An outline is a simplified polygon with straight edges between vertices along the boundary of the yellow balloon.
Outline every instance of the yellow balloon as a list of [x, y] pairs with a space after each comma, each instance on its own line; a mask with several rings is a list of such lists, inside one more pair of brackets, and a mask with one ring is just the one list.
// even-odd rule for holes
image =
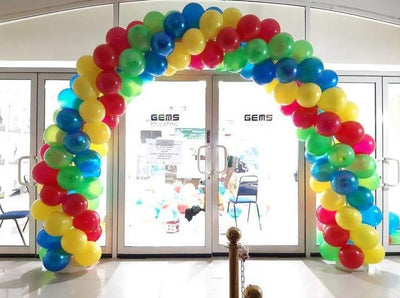
[[182, 70], [183, 70], [189, 66], [191, 58], [191, 56], [184, 47], [181, 42], [175, 42], [175, 47], [173, 51], [167, 58], [168, 63], [171, 67], [177, 71]]
[[364, 263], [371, 264], [375, 264], [379, 263], [384, 259], [385, 255], [385, 251], [383, 247], [379, 242], [374, 248], [367, 250], [362, 250], [364, 254]]
[[199, 22], [199, 26], [206, 40], [214, 39], [223, 25], [223, 16], [218, 12], [214, 10], [206, 10], [202, 15]]
[[72, 254], [81, 249], [87, 244], [87, 237], [86, 233], [78, 229], [73, 229], [68, 231], [62, 236], [61, 241], [61, 245], [64, 250], [69, 253]]
[[51, 214], [44, 222], [44, 228], [46, 232], [50, 235], [55, 236], [61, 236], [67, 231], [71, 229], [72, 225], [72, 218], [64, 213], [65, 212], [57, 211]]
[[269, 83], [265, 85], [265, 88], [266, 92], [270, 94], [271, 93], [273, 92], [275, 88], [278, 83], [278, 81], [274, 79]]
[[237, 24], [242, 16], [242, 15], [241, 11], [236, 8], [234, 8], [230, 7], [230, 8], [225, 9], [222, 14], [223, 20], [223, 27], [231, 27], [236, 28], [237, 26]]
[[335, 215], [335, 219], [338, 225], [342, 228], [348, 230], [352, 230], [356, 228], [361, 225], [362, 221], [362, 217], [360, 212], [356, 209], [350, 206], [345, 206], [337, 211]]
[[359, 113], [359, 109], [357, 105], [353, 102], [349, 101], [348, 100], [344, 108], [338, 112], [338, 114], [342, 122], [351, 121], [356, 121], [358, 118]]
[[175, 68], [174, 70], [169, 64], [166, 71], [164, 74], [164, 76], [165, 76], [169, 77], [174, 75], [176, 72]]
[[108, 143], [98, 144], [91, 143], [90, 148], [90, 150], [93, 150], [100, 154], [101, 157], [103, 157], [107, 155], [108, 151]]
[[310, 188], [316, 193], [321, 193], [331, 188], [330, 182], [322, 182], [315, 180], [312, 176], [309, 181]]
[[274, 97], [276, 102], [281, 105], [288, 105], [292, 103], [296, 98], [298, 91], [298, 87], [296, 83], [297, 82], [292, 82], [288, 83], [277, 83], [277, 84], [274, 89]]
[[85, 76], [90, 77], [95, 76], [102, 71], [95, 63], [93, 57], [89, 55], [84, 55], [78, 59], [76, 66], [77, 67], [77, 71], [80, 76]]
[[74, 81], [73, 86], [73, 90], [76, 96], [83, 100], [95, 100], [97, 99], [97, 95], [93, 88], [91, 83], [88, 78], [84, 76], [80, 76]]
[[379, 242], [379, 237], [378, 233], [372, 226], [365, 224], [361, 224], [361, 225], [355, 228], [350, 230], [350, 238], [353, 242], [355, 245], [364, 250], [366, 250], [373, 249]]
[[304, 84], [303, 84], [299, 87], [297, 97], [297, 101], [301, 106], [306, 107], [313, 107], [317, 104], [321, 97], [322, 91], [321, 93], [321, 89], [317, 84], [311, 83], [306, 83]]
[[32, 205], [31, 204], [30, 212], [32, 216], [35, 220], [44, 221], [54, 212], [63, 210], [61, 204], [56, 206], [49, 206], [44, 203], [39, 199], [38, 199], [34, 201]]
[[341, 88], [337, 87], [332, 87], [334, 88], [325, 89], [327, 90], [323, 91], [320, 99], [318, 103], [318, 107], [324, 111], [337, 112], [338, 112], [343, 109], [346, 105], [347, 101], [347, 96], [346, 94]]
[[43, 134], [43, 139], [46, 144], [51, 145], [55, 145], [59, 144], [62, 145], [63, 143], [64, 138], [66, 134], [66, 132], [62, 131], [56, 124], [52, 124], [46, 128]]
[[90, 123], [99, 122], [103, 120], [105, 116], [105, 109], [103, 103], [96, 99], [94, 100], [87, 100], [83, 102], [82, 103], [79, 108], [79, 113], [81, 117], [85, 122]]
[[110, 139], [111, 133], [110, 129], [105, 123], [101, 122], [98, 122], [94, 123], [85, 123], [82, 130], [89, 136], [91, 143], [97, 144], [101, 144], [105, 143]]
[[346, 202], [346, 197], [337, 193], [331, 188], [328, 189], [322, 193], [322, 195], [320, 199], [321, 205], [324, 209], [331, 211], [335, 211], [340, 209], [345, 206]]
[[206, 44], [206, 42], [202, 33], [199, 29], [195, 28], [191, 28], [185, 32], [182, 38], [182, 43], [184, 47], [187, 51], [189, 53], [192, 55], [197, 55], [201, 53], [202, 53], [205, 48]]
[[91, 266], [95, 264], [99, 261], [100, 258], [102, 253], [100, 245], [98, 243], [91, 241], [87, 241], [86, 245], [74, 253], [74, 257], [77, 262], [78, 263], [83, 266]]

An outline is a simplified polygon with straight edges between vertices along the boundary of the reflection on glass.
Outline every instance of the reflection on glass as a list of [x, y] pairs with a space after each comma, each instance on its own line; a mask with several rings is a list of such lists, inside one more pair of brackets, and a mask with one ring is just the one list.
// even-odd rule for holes
[[[0, 149], [0, 173], [1, 177], [0, 188], [0, 214], [12, 211], [19, 211], [18, 216], [17, 223], [12, 219], [5, 219], [0, 226], [0, 245], [7, 245], [20, 246], [25, 244], [29, 246], [29, 227], [27, 224], [27, 214], [29, 214], [29, 194], [27, 188], [18, 184], [18, 171], [17, 166], [19, 158], [30, 154], [30, 114], [31, 84], [31, 80], [0, 80], [0, 143], [4, 145]], [[27, 179], [29, 172], [29, 164], [26, 159], [22, 164], [22, 175]]]
[[[125, 191], [125, 229], [124, 246], [205, 246], [205, 209], [204, 176], [197, 170], [197, 149], [205, 143], [205, 81], [196, 82], [154, 82], [151, 86], [145, 86], [143, 94], [132, 102], [126, 114]], [[202, 163], [204, 155], [200, 155]]]
[[[389, 157], [395, 159], [400, 160], [400, 129], [399, 131], [400, 123], [400, 84], [393, 83], [388, 85], [388, 102], [387, 111], [388, 115], [385, 115], [385, 132], [384, 130], [385, 138], [385, 157]], [[400, 228], [399, 224], [400, 208], [400, 187], [396, 186], [388, 189], [389, 215], [388, 214], [389, 226], [389, 244], [396, 245], [400, 245]], [[385, 166], [385, 177], [386, 182], [394, 184], [397, 181], [394, 181], [398, 175], [396, 165], [395, 163], [391, 163]]]
[[248, 245], [298, 245], [298, 185], [297, 181], [298, 161], [298, 145], [294, 127], [291, 121], [282, 115], [271, 94], [266, 93], [265, 89], [250, 82], [219, 82], [219, 143], [227, 148], [228, 156], [228, 170], [221, 178], [219, 190], [220, 194], [219, 201], [219, 243], [223, 245], [226, 241], [225, 232], [230, 226], [234, 226], [236, 216], [237, 225], [242, 231], [242, 241]]

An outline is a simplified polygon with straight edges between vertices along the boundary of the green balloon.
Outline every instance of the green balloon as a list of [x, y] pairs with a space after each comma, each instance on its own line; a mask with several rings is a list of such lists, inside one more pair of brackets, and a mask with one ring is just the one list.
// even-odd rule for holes
[[245, 50], [241, 47], [240, 47], [235, 50], [235, 51], [228, 53], [225, 54], [223, 62], [225, 67], [227, 71], [234, 73], [238, 73], [239, 72], [244, 68], [247, 63], [247, 55]]
[[93, 200], [88, 200], [88, 210], [97, 210], [97, 209], [99, 205], [99, 199], [91, 199]]
[[307, 138], [306, 143], [306, 148], [308, 152], [316, 156], [320, 156], [325, 154], [326, 153], [327, 153], [331, 146], [332, 142], [332, 138], [319, 135], [318, 133], [313, 133]]
[[278, 60], [282, 58], [289, 57], [290, 57], [293, 51], [294, 43], [293, 39], [291, 35], [287, 33], [279, 33], [272, 38], [269, 44], [269, 50], [270, 56], [272, 60]]
[[305, 59], [308, 58], [312, 57], [313, 53], [313, 48], [311, 44], [308, 41], [304, 40], [297, 40], [299, 41], [295, 41], [293, 47], [292, 58], [294, 59], [299, 63]]
[[138, 50], [134, 49], [125, 49], [121, 54], [119, 58], [119, 64], [121, 69], [126, 73], [127, 73], [132, 76], [136, 76], [140, 75], [144, 71], [146, 63], [145, 64], [145, 59], [143, 53]]
[[367, 178], [371, 176], [375, 173], [376, 167], [376, 163], [374, 159], [370, 156], [366, 154], [357, 154], [355, 157], [354, 162], [347, 168], [351, 171], [359, 178]]
[[62, 145], [57, 144], [49, 147], [46, 151], [44, 157], [44, 159], [47, 165], [52, 168], [56, 169], [60, 169], [68, 166], [72, 163], [74, 156], [74, 155], [67, 151]]
[[319, 251], [323, 259], [331, 261], [337, 261], [338, 259], [338, 255], [340, 248], [341, 247], [335, 247], [331, 246], [324, 241], [323, 241], [319, 247]]
[[359, 181], [359, 186], [362, 186], [367, 188], [372, 191], [376, 190], [377, 189], [381, 186], [381, 181], [380, 177], [376, 171], [372, 176], [369, 177], [364, 179], [360, 178], [358, 179]]
[[346, 144], [340, 143], [338, 143], [331, 146], [327, 153], [327, 156], [330, 164], [335, 167], [346, 167], [353, 163], [354, 159], [355, 159], [355, 155], [354, 151], [352, 147]]
[[164, 22], [165, 18], [164, 16], [161, 12], [155, 11], [149, 11], [145, 16], [143, 22], [145, 26], [149, 29], [152, 34], [159, 32], [164, 31]]
[[126, 102], [127, 103], [131, 102], [133, 97], [135, 97], [141, 94], [142, 90], [142, 86], [143, 82], [141, 78], [136, 76], [132, 76], [124, 72], [119, 73], [119, 74], [121, 78], [122, 82], [121, 90], [120, 90], [119, 94], [124, 97], [124, 98]]
[[83, 179], [83, 175], [79, 169], [73, 166], [69, 166], [61, 169], [60, 170], [57, 176], [57, 181], [60, 187], [67, 190], [74, 190], [78, 188], [81, 183]]
[[316, 245], [321, 245], [324, 241], [323, 237], [323, 233], [321, 231], [317, 230], [316, 233]]
[[40, 247], [39, 250], [39, 257], [41, 261], [42, 261], [47, 251], [48, 250], [42, 247]]
[[312, 127], [305, 129], [299, 129], [301, 128], [296, 129], [296, 133], [297, 137], [300, 141], [305, 142], [310, 135], [316, 132], [315, 128], [313, 125]]
[[248, 58], [248, 62], [255, 64], [259, 63], [263, 61], [269, 57], [268, 46], [266, 42], [263, 39], [257, 38], [248, 42], [244, 48]]
[[58, 145], [56, 144], [62, 145], [63, 143], [64, 138], [66, 134], [66, 132], [62, 131], [56, 124], [52, 124], [46, 128], [43, 134], [43, 139], [45, 143], [51, 146], [52, 145]]
[[150, 50], [150, 45], [152, 34], [150, 30], [144, 25], [136, 25], [131, 28], [130, 29], [128, 33], [128, 41], [131, 47], [140, 51], [143, 52]]
[[393, 232], [390, 236], [390, 244], [400, 244], [400, 230], [397, 230]]
[[90, 200], [98, 198], [103, 192], [103, 187], [101, 182], [98, 178], [94, 177], [87, 177], [89, 178], [84, 178], [76, 190], [76, 191], [82, 195], [88, 200]]
[[223, 61], [217, 66], [216, 71], [221, 72], [226, 72], [227, 70]]
[[53, 113], [53, 122], [56, 123], [57, 123], [57, 119], [56, 121], [58, 113], [61, 111], [61, 108], [56, 109]]

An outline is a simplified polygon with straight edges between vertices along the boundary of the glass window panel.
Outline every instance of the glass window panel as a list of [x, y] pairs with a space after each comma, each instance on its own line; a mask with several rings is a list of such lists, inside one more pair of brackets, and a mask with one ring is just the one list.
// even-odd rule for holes
[[[18, 184], [18, 160], [20, 157], [30, 155], [30, 126], [31, 80], [0, 80], [0, 143], [3, 144], [0, 148], [0, 175], [1, 179], [0, 186], [0, 213], [14, 211], [29, 210], [29, 194], [27, 188]], [[23, 244], [18, 228], [13, 220], [9, 219], [3, 221], [0, 230], [0, 246], [7, 245], [19, 246]], [[17, 221], [27, 245], [29, 245], [29, 226], [23, 227], [27, 219], [23, 217]], [[22, 175], [29, 178], [29, 163], [27, 159], [22, 162]]]

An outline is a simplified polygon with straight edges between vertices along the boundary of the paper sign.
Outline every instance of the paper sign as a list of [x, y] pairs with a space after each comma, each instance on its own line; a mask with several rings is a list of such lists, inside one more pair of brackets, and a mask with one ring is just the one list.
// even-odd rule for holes
[[146, 143], [147, 149], [147, 163], [152, 164], [161, 164], [176, 165], [181, 163], [182, 153], [182, 141], [161, 139], [147, 139]]

